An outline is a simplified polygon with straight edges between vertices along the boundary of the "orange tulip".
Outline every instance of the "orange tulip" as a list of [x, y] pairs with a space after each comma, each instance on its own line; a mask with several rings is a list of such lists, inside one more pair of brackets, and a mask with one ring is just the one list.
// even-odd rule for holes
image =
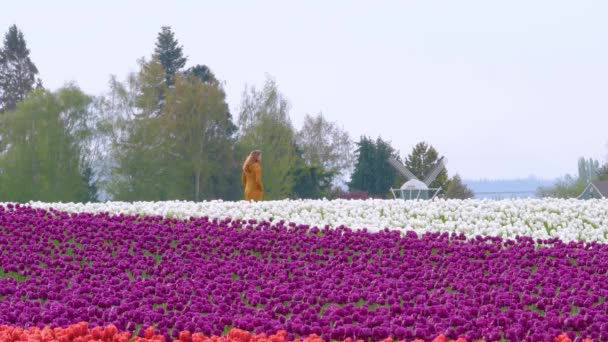
[[186, 330], [179, 332], [179, 341], [184, 342], [189, 342], [191, 337], [191, 333], [187, 330]]
[[447, 342], [447, 339], [445, 335], [441, 334], [438, 336], [434, 339], [433, 338], [433, 342]]
[[555, 338], [555, 342], [572, 342], [572, 341], [565, 332]]

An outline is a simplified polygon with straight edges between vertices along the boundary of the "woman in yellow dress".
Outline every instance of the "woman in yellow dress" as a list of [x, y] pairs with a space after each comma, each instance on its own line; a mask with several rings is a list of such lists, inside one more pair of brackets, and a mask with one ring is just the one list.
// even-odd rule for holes
[[244, 199], [249, 200], [260, 201], [264, 199], [263, 191], [261, 163], [262, 156], [260, 150], [253, 150], [248, 156], [243, 164], [242, 171], [242, 183], [244, 190]]

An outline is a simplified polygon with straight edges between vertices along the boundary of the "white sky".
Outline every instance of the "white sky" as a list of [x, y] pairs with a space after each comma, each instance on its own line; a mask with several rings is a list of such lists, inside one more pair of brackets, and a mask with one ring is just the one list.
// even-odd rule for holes
[[578, 156], [593, 157], [605, 162], [608, 151], [608, 1], [509, 0], [503, 1], [404, 0], [400, 1], [311, 0], [303, 1], [151, 1], [3, 0], [0, 6], [0, 31], [4, 32], [14, 23], [24, 32], [31, 54], [46, 87], [56, 89], [68, 81], [74, 81], [88, 93], [98, 95], [106, 91], [111, 73], [123, 79], [129, 71], [136, 71], [138, 58], [151, 56], [157, 34], [163, 25], [172, 26], [189, 59], [187, 65], [206, 64], [224, 81], [231, 110], [236, 114], [245, 84], [262, 86], [266, 72], [275, 78], [281, 91], [291, 103], [291, 114], [295, 127], [299, 128], [306, 113], [315, 114], [322, 111], [329, 120], [337, 122], [356, 140], [362, 135], [386, 139], [405, 156], [418, 141], [427, 141], [447, 157], [449, 174], [459, 173], [465, 179], [481, 178], [556, 177], [575, 172]]

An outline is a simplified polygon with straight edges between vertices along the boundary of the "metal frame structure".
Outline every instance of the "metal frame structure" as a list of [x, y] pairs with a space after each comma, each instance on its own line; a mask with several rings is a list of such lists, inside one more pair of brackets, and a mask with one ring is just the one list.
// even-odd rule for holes
[[[431, 199], [435, 198], [441, 189], [441, 188], [416, 189], [403, 189], [401, 188], [397, 189], [391, 188], [390, 190], [392, 193], [394, 199], [415, 200], [419, 200], [418, 199], [422, 200]], [[428, 194], [432, 194], [429, 199]], [[427, 195], [420, 196], [425, 193]], [[415, 196], [412, 194], [416, 193]]]
[[442, 156], [431, 169], [430, 173], [424, 178], [424, 182], [420, 180], [399, 161], [389, 156], [388, 162], [408, 180], [398, 189], [390, 189], [393, 195], [394, 199], [413, 200], [421, 199], [422, 200], [432, 199], [436, 197], [441, 189], [442, 188], [430, 188], [428, 187], [436, 178], [443, 169], [448, 161]]

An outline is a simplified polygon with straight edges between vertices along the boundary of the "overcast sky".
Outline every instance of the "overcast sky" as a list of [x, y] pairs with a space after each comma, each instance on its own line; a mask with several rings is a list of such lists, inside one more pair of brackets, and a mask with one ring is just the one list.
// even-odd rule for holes
[[323, 112], [325, 117], [340, 124], [356, 141], [362, 135], [386, 139], [405, 156], [418, 141], [427, 141], [446, 157], [450, 174], [458, 173], [464, 178], [513, 178], [534, 175], [545, 179], [575, 173], [578, 156], [592, 157], [605, 162], [608, 151], [608, 1], [511, 0], [507, 1], [407, 1], [327, 1], [151, 1], [3, 0], [0, 9], [0, 30], [4, 32], [14, 23], [24, 32], [34, 62], [46, 87], [55, 89], [72, 80], [88, 93], [98, 95], [106, 91], [111, 73], [123, 79], [128, 73], [137, 70], [137, 59], [152, 54], [157, 34], [163, 25], [171, 25], [188, 58], [187, 66], [206, 63], [224, 83], [232, 112], [237, 113], [242, 92], [246, 84], [261, 86], [267, 73], [275, 78], [280, 90], [291, 103], [290, 115], [296, 128], [301, 127], [304, 115]]

